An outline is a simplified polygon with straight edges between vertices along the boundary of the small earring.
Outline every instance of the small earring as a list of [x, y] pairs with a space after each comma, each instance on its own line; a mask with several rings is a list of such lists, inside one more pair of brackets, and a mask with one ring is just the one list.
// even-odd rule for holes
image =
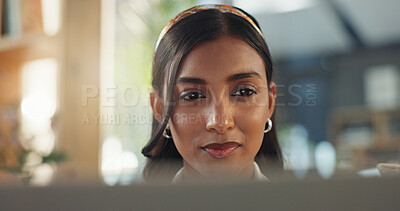
[[269, 133], [267, 132], [271, 131], [272, 127], [272, 122], [270, 118], [268, 118], [268, 128], [263, 132], [265, 133]]
[[[166, 130], [168, 129], [164, 129], [163, 134], [162, 134], [165, 138], [169, 139], [173, 138], [172, 137], [168, 135]], [[168, 125], [167, 126], [168, 128]]]

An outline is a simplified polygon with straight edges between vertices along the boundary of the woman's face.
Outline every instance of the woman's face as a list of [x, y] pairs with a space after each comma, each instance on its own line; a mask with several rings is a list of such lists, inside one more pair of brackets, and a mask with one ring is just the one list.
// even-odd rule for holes
[[248, 177], [252, 175], [254, 159], [261, 146], [267, 118], [271, 118], [274, 108], [276, 89], [274, 83], [270, 84], [271, 91], [269, 93], [264, 62], [259, 54], [245, 42], [234, 37], [224, 36], [216, 40], [199, 43], [186, 55], [179, 68], [173, 94], [174, 99], [176, 103], [169, 124], [174, 143], [184, 160], [186, 174], [195, 174], [208, 177], [219, 177], [223, 176], [236, 177]]

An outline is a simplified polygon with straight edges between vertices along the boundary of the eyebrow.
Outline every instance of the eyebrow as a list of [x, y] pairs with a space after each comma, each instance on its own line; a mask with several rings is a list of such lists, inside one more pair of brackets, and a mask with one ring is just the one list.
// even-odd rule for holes
[[[252, 71], [253, 72], [241, 73], [235, 74], [230, 76], [227, 78], [227, 82], [230, 82], [235, 81], [241, 79], [254, 77], [255, 76], [261, 78], [261, 76], [259, 73]], [[185, 83], [202, 84], [206, 84], [206, 81], [200, 78], [190, 77], [180, 77], [176, 80], [175, 84], [181, 83]]]
[[206, 81], [202, 79], [198, 78], [190, 77], [180, 77], [176, 80], [175, 84], [182, 83], [186, 83], [201, 84], [206, 84]]
[[250, 78], [256, 76], [256, 77], [261, 78], [261, 75], [258, 73], [254, 71], [250, 72], [244, 73], [241, 73], [235, 74], [229, 77], [228, 76], [227, 82], [231, 82], [237, 80], [246, 78]]

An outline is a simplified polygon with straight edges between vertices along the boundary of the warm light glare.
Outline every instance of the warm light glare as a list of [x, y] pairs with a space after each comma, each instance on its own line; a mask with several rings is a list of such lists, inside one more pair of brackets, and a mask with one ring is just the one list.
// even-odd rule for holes
[[44, 132], [46, 133], [39, 134], [34, 137], [33, 142], [31, 146], [31, 148], [37, 152], [42, 154], [44, 155], [48, 155], [54, 150], [55, 146], [55, 137], [54, 133], [50, 130], [46, 131]]
[[31, 168], [39, 165], [42, 161], [42, 157], [36, 153], [32, 152], [31, 152], [27, 154], [26, 158], [26, 162], [24, 167], [29, 168]]
[[138, 166], [138, 160], [135, 154], [131, 152], [127, 151], [124, 151], [121, 156], [120, 158], [121, 160], [121, 166], [123, 170], [128, 171], [135, 171]]
[[60, 11], [61, 0], [42, 0], [42, 6], [43, 22], [43, 26], [45, 34], [52, 36], [57, 34], [59, 30], [60, 26]]
[[305, 127], [304, 127], [300, 125], [295, 125], [297, 126], [292, 127], [290, 133], [290, 147], [288, 155], [289, 157], [291, 168], [298, 179], [302, 179], [306, 176], [311, 164], [311, 160], [310, 155], [308, 143], [308, 132]]
[[32, 174], [32, 176], [30, 182], [31, 185], [40, 186], [45, 186], [50, 184], [53, 178], [54, 174], [54, 170], [52, 166], [48, 164], [44, 163], [46, 164], [42, 164], [33, 169]]
[[114, 172], [115, 173], [119, 173], [121, 169], [121, 164], [119, 161], [119, 157], [121, 156], [122, 152], [122, 144], [120, 140], [116, 137], [109, 137], [103, 142], [102, 151], [102, 163], [101, 168], [104, 173]]
[[323, 141], [319, 143], [318, 144], [315, 149], [315, 162], [316, 168], [321, 177], [325, 178], [326, 179], [330, 178], [333, 174], [335, 170], [336, 162], [336, 152], [334, 147], [331, 143], [324, 141]]
[[120, 159], [122, 169], [121, 174], [119, 179], [119, 183], [122, 185], [128, 185], [134, 180], [135, 174], [137, 170], [138, 164], [138, 160], [136, 155], [132, 152], [128, 151], [124, 151], [121, 156]]
[[24, 64], [22, 71], [22, 99], [21, 108], [23, 120], [22, 125], [23, 132], [28, 133], [32, 135], [42, 133], [50, 128], [50, 119], [54, 114], [56, 110], [57, 98], [57, 62], [53, 59], [43, 59], [31, 61]]
[[102, 159], [101, 168], [104, 182], [108, 185], [114, 185], [120, 182], [127, 184], [132, 180], [135, 172], [136, 172], [138, 165], [138, 160], [135, 154], [131, 152], [127, 151], [123, 151], [123, 147], [120, 139], [114, 136], [112, 136], [107, 138], [103, 143], [102, 148]]
[[122, 145], [121, 141], [116, 137], [112, 136], [105, 139], [102, 145], [102, 152], [101, 169], [103, 177], [103, 180], [106, 184], [111, 186], [117, 184], [119, 179], [119, 176], [121, 172], [121, 165], [120, 160], [119, 158], [122, 153]]
[[29, 98], [23, 99], [21, 106], [22, 114], [32, 120], [37, 120], [48, 119], [54, 114], [56, 109], [55, 102], [53, 102], [49, 99], [43, 96], [37, 95], [33, 95], [35, 96], [31, 96], [27, 97]]
[[25, 167], [30, 168], [32, 175], [32, 183], [36, 185], [46, 185], [51, 181], [53, 173], [52, 167], [48, 165], [41, 165], [36, 169], [35, 165], [39, 164], [41, 161], [40, 155], [48, 155], [54, 150], [56, 141], [55, 135], [51, 127], [51, 120], [57, 109], [57, 63], [55, 59], [48, 58], [38, 60], [30, 61], [24, 64], [22, 70], [22, 97], [21, 110], [22, 114], [21, 131], [24, 138], [20, 141], [26, 149], [34, 151], [26, 158], [26, 163]]

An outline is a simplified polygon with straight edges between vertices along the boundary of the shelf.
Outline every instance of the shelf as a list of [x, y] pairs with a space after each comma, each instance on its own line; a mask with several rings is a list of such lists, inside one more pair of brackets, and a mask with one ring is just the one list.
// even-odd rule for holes
[[[338, 149], [338, 159], [342, 162], [350, 163], [352, 169], [360, 169], [372, 167], [379, 163], [386, 162], [393, 160], [398, 160], [400, 151], [400, 141], [399, 126], [393, 126], [395, 119], [399, 119], [400, 113], [400, 109], [396, 109], [383, 111], [377, 111], [371, 110], [366, 107], [353, 107], [349, 108], [341, 108], [332, 113], [331, 123], [332, 129], [331, 136]], [[370, 133], [361, 130], [353, 129], [353, 135], [346, 138], [342, 135], [346, 135], [349, 125], [356, 125], [359, 124], [366, 124]], [[363, 142], [356, 142], [362, 139], [366, 139]], [[362, 143], [356, 146], [357, 143]]]
[[18, 49], [30, 46], [35, 44], [38, 43], [46, 42], [46, 41], [54, 39], [54, 37], [50, 37], [46, 35], [43, 33], [35, 33], [31, 34], [28, 34], [16, 37], [4, 37], [0, 38], [0, 54], [2, 54]]

